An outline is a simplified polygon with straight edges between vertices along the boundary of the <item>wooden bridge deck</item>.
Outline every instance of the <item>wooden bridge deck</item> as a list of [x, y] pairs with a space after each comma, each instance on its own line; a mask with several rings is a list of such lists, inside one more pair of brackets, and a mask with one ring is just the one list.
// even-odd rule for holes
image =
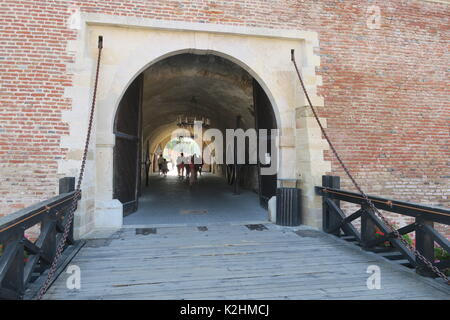
[[[251, 230], [244, 225], [209, 225], [207, 229], [194, 227], [161, 227], [154, 230], [137, 230], [131, 227], [122, 229], [106, 239], [89, 240], [70, 264], [79, 266], [81, 270], [81, 290], [70, 290], [65, 286], [69, 275], [63, 271], [46, 295], [45, 299], [450, 299], [450, 291], [431, 280], [423, 278], [373, 254], [367, 253], [352, 245], [323, 233], [303, 228], [282, 228], [268, 223], [263, 230]], [[369, 265], [378, 265], [381, 269], [381, 289], [368, 290], [366, 281], [370, 275], [366, 272]]]

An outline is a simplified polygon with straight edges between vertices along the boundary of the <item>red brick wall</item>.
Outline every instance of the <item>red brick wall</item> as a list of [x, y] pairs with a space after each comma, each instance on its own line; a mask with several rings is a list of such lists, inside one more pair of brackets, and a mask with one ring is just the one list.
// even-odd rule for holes
[[63, 98], [64, 88], [71, 85], [71, 77], [67, 72], [65, 64], [72, 59], [66, 54], [66, 41], [71, 38], [71, 32], [65, 29], [66, 9], [63, 5], [58, 6], [52, 1], [9, 1], [1, 0], [0, 5], [0, 165], [0, 215], [9, 213], [25, 206], [53, 195], [57, 189], [57, 160], [63, 158], [65, 153], [60, 147], [60, 140], [62, 135], [68, 134], [68, 126], [61, 121], [61, 112], [71, 107], [71, 103]]
[[[325, 99], [325, 107], [320, 110], [321, 116], [328, 118], [328, 130], [343, 158], [367, 192], [409, 201], [448, 206], [450, 202], [450, 158], [449, 135], [450, 106], [449, 5], [425, 1], [405, 0], [361, 1], [315, 0], [191, 1], [115, 1], [19, 1], [3, 0], [0, 4], [0, 136], [0, 212], [5, 214], [53, 194], [56, 190], [56, 161], [65, 155], [65, 150], [60, 150], [60, 137], [69, 131], [61, 119], [61, 111], [71, 107], [71, 102], [63, 98], [64, 87], [71, 85], [71, 78], [64, 65], [73, 59], [65, 50], [68, 41], [76, 35], [65, 27], [71, 7], [79, 7], [82, 11], [160, 19], [318, 31], [320, 42], [321, 67], [316, 71], [324, 77], [320, 93]], [[367, 26], [368, 6], [378, 5], [381, 15], [381, 29], [371, 29]], [[327, 153], [325, 158], [332, 161], [333, 174], [344, 176], [333, 156]], [[350, 188], [347, 180], [343, 178], [343, 188]]]

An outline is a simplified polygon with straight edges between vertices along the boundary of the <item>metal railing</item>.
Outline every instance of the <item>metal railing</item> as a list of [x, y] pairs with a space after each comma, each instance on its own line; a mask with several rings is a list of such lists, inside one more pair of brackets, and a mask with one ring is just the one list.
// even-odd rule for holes
[[[405, 245], [373, 211], [368, 205], [366, 200], [358, 193], [351, 192], [340, 189], [340, 178], [336, 176], [323, 176], [322, 186], [316, 186], [316, 194], [322, 196], [323, 206], [323, 231], [356, 243], [366, 250], [377, 252], [389, 259], [410, 267], [414, 267], [419, 274], [432, 277], [436, 274], [419, 259], [409, 247]], [[409, 241], [416, 250], [430, 261], [441, 271], [450, 269], [450, 259], [436, 260], [436, 249], [442, 255], [450, 256], [450, 241], [433, 227], [435, 223], [450, 225], [450, 210], [438, 207], [427, 206], [373, 196], [369, 196], [370, 202], [378, 209], [414, 218], [414, 222], [397, 229], [398, 233]], [[349, 215], [345, 214], [341, 208], [341, 201], [361, 206], [358, 210]], [[415, 246], [408, 234], [415, 231]], [[360, 226], [359, 230], [354, 224], [360, 217]]]
[[[67, 223], [67, 213], [77, 194], [74, 190], [75, 178], [60, 178], [59, 185], [59, 195], [1, 218], [0, 219], [0, 299], [23, 299], [26, 288], [34, 282], [50, 268], [56, 253], [56, 248]], [[34, 242], [27, 238], [26, 230], [33, 227], [40, 229], [39, 234]], [[74, 243], [73, 234], [73, 225], [71, 225], [69, 234], [66, 241], [65, 247]]]

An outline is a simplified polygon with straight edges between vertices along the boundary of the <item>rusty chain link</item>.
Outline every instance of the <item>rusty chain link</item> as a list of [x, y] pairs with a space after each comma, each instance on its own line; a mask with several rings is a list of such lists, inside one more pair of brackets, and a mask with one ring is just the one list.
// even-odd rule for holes
[[450, 285], [450, 281], [449, 278], [418, 251], [404, 239], [398, 231], [381, 213], [375, 206], [362, 189], [356, 181], [340, 157], [325, 130], [311, 101], [308, 93], [305, 86], [298, 67], [295, 59], [294, 50], [291, 50], [291, 59], [294, 65], [304, 93], [307, 100], [317, 122], [334, 155], [338, 161], [348, 177], [364, 199], [369, 206], [372, 211], [376, 213], [379, 217], [388, 227], [392, 232], [396, 238], [400, 240], [403, 244], [413, 252], [416, 257], [420, 260], [432, 271], [438, 276], [443, 279], [446, 283]]
[[94, 116], [98, 83], [99, 73], [100, 68], [101, 54], [103, 47], [103, 37], [100, 35], [98, 43], [98, 54], [93, 95], [87, 132], [82, 160], [78, 179], [74, 197], [70, 206], [67, 219], [62, 237], [57, 246], [56, 252], [49, 271], [46, 280], [40, 289], [36, 299], [41, 300], [51, 284], [58, 265], [59, 260], [64, 249], [70, 229], [73, 224], [74, 213], [79, 199], [81, 195], [81, 184], [83, 179], [85, 168], [89, 145], [91, 135]]

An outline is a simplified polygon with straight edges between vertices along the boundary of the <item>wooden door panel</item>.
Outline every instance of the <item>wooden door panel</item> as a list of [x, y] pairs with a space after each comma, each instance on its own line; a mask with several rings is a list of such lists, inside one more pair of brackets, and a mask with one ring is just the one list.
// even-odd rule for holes
[[116, 116], [114, 127], [114, 133], [116, 136], [116, 143], [114, 148], [113, 183], [113, 192], [114, 198], [122, 202], [124, 208], [123, 210], [125, 215], [135, 212], [138, 207], [138, 199], [140, 184], [140, 172], [141, 154], [140, 150], [142, 125], [141, 127], [143, 77], [139, 76], [130, 86], [125, 93], [119, 105]]
[[136, 157], [137, 141], [134, 141], [121, 138], [116, 138], [116, 144], [114, 150], [114, 198], [122, 202], [124, 209], [124, 215], [134, 212], [136, 209], [136, 203], [135, 191], [136, 185], [136, 173], [137, 169], [136, 162], [137, 161]]
[[[276, 150], [271, 150], [271, 135], [270, 129], [276, 129], [276, 121], [270, 101], [263, 89], [255, 79], [253, 82], [255, 122], [255, 127], [257, 130], [262, 129], [267, 129], [268, 136], [267, 139], [267, 154], [268, 152], [273, 160], [277, 158], [272, 156], [272, 152], [276, 152]], [[277, 175], [261, 175], [261, 168], [267, 165], [262, 164], [258, 156], [258, 168], [259, 190], [260, 202], [262, 206], [266, 208], [271, 197], [276, 195], [277, 183]], [[258, 153], [259, 155], [259, 133], [258, 135]]]

